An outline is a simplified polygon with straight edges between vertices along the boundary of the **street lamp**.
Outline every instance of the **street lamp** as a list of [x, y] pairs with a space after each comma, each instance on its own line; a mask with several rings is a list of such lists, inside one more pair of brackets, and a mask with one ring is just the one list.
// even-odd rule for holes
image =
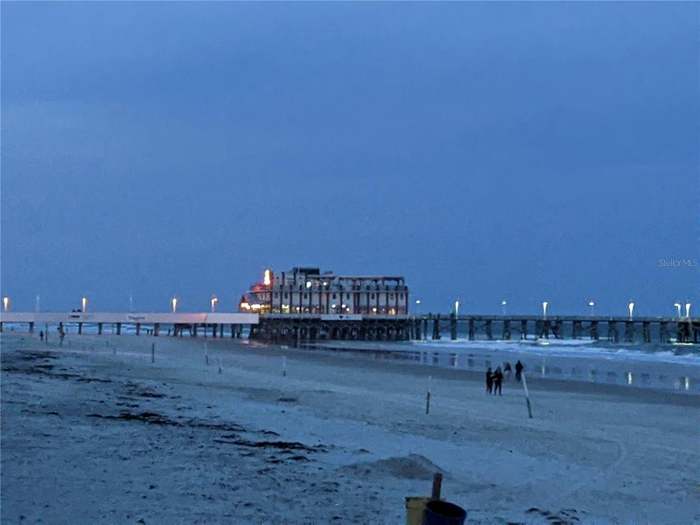
[[176, 313], [178, 300], [174, 295], [171, 300], [171, 307], [172, 313]]
[[549, 304], [547, 301], [543, 301], [545, 302], [542, 302], [543, 313], [543, 317], [546, 318], [547, 316], [547, 309]]
[[419, 313], [420, 305], [421, 305], [421, 301], [422, 300], [418, 299], [415, 301], [416, 307], [416, 313]]
[[456, 300], [454, 304], [454, 308], [455, 316], [458, 316], [459, 314], [459, 307], [460, 303], [459, 300]]
[[10, 302], [10, 298], [8, 296], [4, 296], [6, 297], [3, 297], [3, 309], [5, 312], [9, 311]]
[[216, 310], [216, 306], [218, 302], [218, 298], [214, 295], [212, 295], [210, 302], [211, 311], [213, 314]]
[[595, 310], [595, 303], [593, 300], [589, 300], [588, 305], [590, 309], [590, 315], [593, 316], [594, 316]]
[[691, 303], [687, 303], [685, 304], [686, 312], [686, 318], [690, 318], [690, 313]]
[[87, 310], [87, 304], [88, 302], [87, 297], [83, 296], [81, 302], [81, 310], [82, 312], [86, 312]]
[[501, 303], [502, 315], [504, 315], [505, 317], [506, 313], [507, 302], [506, 300], [502, 300]]
[[674, 307], [676, 307], [677, 311], [678, 318], [680, 319], [681, 317], [681, 310], [682, 306], [681, 304], [677, 302], [678, 303], [674, 303]]
[[632, 301], [631, 300], [628, 304], [629, 316], [630, 319], [632, 319], [634, 310], [635, 303]]

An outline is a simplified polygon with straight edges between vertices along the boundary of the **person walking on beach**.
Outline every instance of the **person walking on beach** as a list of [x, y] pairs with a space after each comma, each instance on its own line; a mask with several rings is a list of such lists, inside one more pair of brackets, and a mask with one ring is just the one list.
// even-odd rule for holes
[[44, 333], [42, 329], [39, 334], [40, 336], [40, 341], [42, 341], [43, 343], [44, 337]]
[[503, 368], [505, 382], [509, 380], [512, 372], [511, 364], [509, 362], [505, 362], [504, 369]]
[[518, 360], [515, 366], [515, 370], [516, 372], [515, 376], [517, 381], [520, 382], [521, 380], [522, 372], [524, 368], [524, 365]]
[[493, 395], [496, 395], [497, 392], [499, 396], [502, 395], [502, 388], [503, 374], [499, 365], [493, 375]]
[[491, 367], [488, 367], [487, 371], [486, 372], [486, 391], [489, 395], [490, 394], [492, 393], [493, 385], [493, 373]]

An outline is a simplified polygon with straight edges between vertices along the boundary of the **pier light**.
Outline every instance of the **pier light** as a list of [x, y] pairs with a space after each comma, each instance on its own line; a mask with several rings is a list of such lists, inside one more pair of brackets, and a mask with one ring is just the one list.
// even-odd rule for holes
[[549, 303], [549, 302], [546, 301], [542, 302], [543, 316], [545, 319], [547, 315], [547, 311]]
[[631, 300], [628, 304], [629, 316], [630, 319], [632, 319], [634, 310], [635, 303], [632, 301]]
[[312, 287], [312, 282], [310, 281], [306, 281], [306, 287], [307, 289]]
[[505, 317], [506, 313], [507, 301], [505, 299], [501, 301], [501, 305], [502, 313]]
[[590, 315], [593, 316], [594, 316], [595, 310], [595, 303], [593, 300], [589, 300], [588, 305], [588, 306], [590, 310]]
[[459, 314], [459, 307], [460, 303], [459, 300], [456, 300], [454, 304], [454, 311], [456, 316], [460, 315]]
[[84, 296], [81, 301], [81, 310], [82, 312], [86, 312], [87, 310], [88, 299]]
[[176, 313], [177, 309], [178, 300], [175, 296], [171, 298], [171, 309], [172, 313]]
[[212, 296], [210, 300], [210, 305], [211, 311], [213, 314], [216, 310], [216, 306], [219, 300], [218, 299], [216, 296], [217, 295], [212, 295]]
[[674, 303], [674, 307], [676, 307], [677, 311], [677, 315], [680, 320], [681, 316], [681, 310], [682, 306], [681, 304], [677, 302], [678, 303]]
[[263, 284], [266, 286], [270, 286], [272, 282], [272, 274], [270, 269], [265, 269], [264, 274]]
[[6, 296], [2, 298], [3, 303], [3, 309], [5, 312], [9, 311], [10, 303], [10, 299], [8, 296]]
[[690, 318], [690, 313], [691, 303], [687, 303], [685, 304], [686, 314], [686, 318]]

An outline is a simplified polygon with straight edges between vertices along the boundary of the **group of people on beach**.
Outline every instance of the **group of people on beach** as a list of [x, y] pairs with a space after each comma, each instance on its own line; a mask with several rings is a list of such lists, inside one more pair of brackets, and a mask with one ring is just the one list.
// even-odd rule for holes
[[[491, 367], [488, 367], [486, 374], [486, 394], [502, 395], [502, 384], [504, 380], [508, 380], [512, 372], [512, 368], [510, 362], [505, 362], [502, 370], [499, 365], [494, 372]], [[522, 377], [522, 373], [524, 369], [524, 365], [518, 360], [515, 366], [515, 377], [518, 382], [520, 382]]]

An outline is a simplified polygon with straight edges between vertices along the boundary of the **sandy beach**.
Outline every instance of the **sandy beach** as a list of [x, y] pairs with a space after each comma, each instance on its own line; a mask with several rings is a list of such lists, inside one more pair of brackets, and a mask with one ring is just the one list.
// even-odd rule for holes
[[[507, 382], [502, 397], [486, 396], [481, 373], [335, 352], [258, 346], [230, 340], [210, 340], [198, 339], [68, 335], [62, 347], [30, 335], [2, 334], [2, 523], [404, 523], [404, 496], [429, 494], [433, 471], [444, 472], [443, 497], [468, 509], [468, 523], [700, 523], [700, 395], [533, 377], [530, 386], [535, 418], [528, 419], [521, 386]], [[430, 415], [425, 415], [425, 395], [429, 383], [432, 394]], [[151, 343], [156, 343], [155, 362], [151, 362]]]

